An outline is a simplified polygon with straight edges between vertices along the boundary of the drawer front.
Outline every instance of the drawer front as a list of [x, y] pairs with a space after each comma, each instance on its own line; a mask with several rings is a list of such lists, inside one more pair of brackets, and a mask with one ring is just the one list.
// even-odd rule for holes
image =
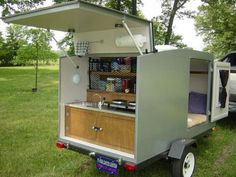
[[92, 142], [96, 140], [96, 133], [92, 128], [96, 123], [96, 116], [97, 118], [96, 112], [92, 111], [89, 111], [81, 109], [68, 107], [66, 109], [65, 134], [67, 136], [82, 140], [90, 142], [92, 141]]
[[105, 146], [113, 148], [118, 150], [125, 151], [131, 153], [133, 153], [134, 149], [134, 133], [135, 129], [134, 122], [134, 118], [126, 117], [127, 116], [122, 116], [106, 113], [101, 113], [101, 114], [97, 119], [97, 126], [103, 129], [102, 130], [102, 131], [97, 134], [97, 143]]
[[133, 154], [134, 152], [134, 146], [135, 118], [131, 117], [109, 113], [106, 113], [88, 110], [66, 106], [65, 111], [65, 135], [73, 138], [91, 143], [110, 148], [114, 149]]

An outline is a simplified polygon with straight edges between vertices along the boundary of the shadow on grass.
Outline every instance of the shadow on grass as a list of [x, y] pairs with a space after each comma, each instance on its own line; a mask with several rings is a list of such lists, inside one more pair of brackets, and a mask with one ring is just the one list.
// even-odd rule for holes
[[[119, 177], [170, 177], [171, 175], [171, 165], [169, 160], [161, 159], [156, 162], [138, 171], [129, 171], [125, 170], [122, 166], [119, 170]], [[95, 160], [87, 159], [76, 171], [75, 176], [77, 177], [84, 176], [103, 177], [112, 177], [115, 175], [110, 175], [100, 171], [95, 168], [96, 164]]]
[[223, 119], [218, 122], [218, 125], [222, 127], [223, 128], [231, 129], [235, 129], [236, 131], [236, 112], [232, 113], [234, 112], [230, 112], [228, 117]]

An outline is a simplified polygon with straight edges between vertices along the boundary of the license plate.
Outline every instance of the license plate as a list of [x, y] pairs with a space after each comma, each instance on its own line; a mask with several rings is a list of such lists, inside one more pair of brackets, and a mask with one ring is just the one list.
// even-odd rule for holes
[[101, 156], [97, 156], [96, 163], [96, 168], [99, 170], [109, 174], [118, 175], [118, 164], [117, 160], [112, 159], [107, 157]]

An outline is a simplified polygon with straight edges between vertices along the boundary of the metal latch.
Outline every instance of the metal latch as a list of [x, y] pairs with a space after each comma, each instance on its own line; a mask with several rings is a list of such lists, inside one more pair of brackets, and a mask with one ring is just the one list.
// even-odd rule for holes
[[93, 126], [92, 129], [93, 130], [96, 132], [102, 131], [104, 129], [100, 127]]

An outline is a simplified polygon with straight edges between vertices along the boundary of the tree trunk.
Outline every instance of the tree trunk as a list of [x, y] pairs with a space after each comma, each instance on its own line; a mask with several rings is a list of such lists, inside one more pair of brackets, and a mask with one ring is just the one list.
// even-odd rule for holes
[[137, 13], [137, 0], [132, 0], [132, 15], [135, 15], [136, 17]]
[[175, 0], [172, 8], [170, 16], [168, 25], [167, 30], [167, 31], [165, 39], [165, 45], [168, 45], [170, 43], [170, 39], [172, 34], [172, 29], [175, 16], [178, 9], [178, 6], [179, 0]]
[[99, 3], [99, 5], [102, 5], [103, 1], [104, 0], [100, 0]]
[[39, 55], [38, 57], [39, 47], [37, 42], [36, 44], [36, 53], [37, 51], [36, 56], [35, 71], [35, 86], [36, 87], [32, 88], [32, 92], [37, 92], [38, 86], [37, 87], [38, 83], [38, 63]]
[[120, 11], [121, 9], [121, 0], [117, 0], [117, 8], [116, 9]]

